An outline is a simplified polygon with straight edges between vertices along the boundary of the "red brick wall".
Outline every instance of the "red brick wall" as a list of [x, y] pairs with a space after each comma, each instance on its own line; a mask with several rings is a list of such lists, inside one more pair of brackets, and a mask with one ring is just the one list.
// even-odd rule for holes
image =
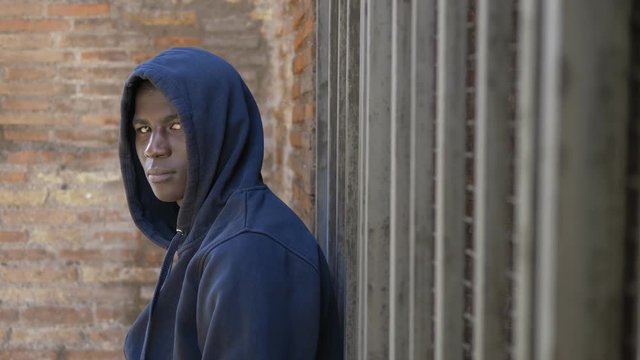
[[310, 229], [314, 229], [315, 182], [315, 0], [292, 0], [288, 1], [268, 0], [258, 0], [259, 4], [272, 8], [272, 14], [264, 24], [265, 34], [273, 48], [271, 61], [273, 81], [268, 82], [267, 87], [278, 89], [279, 96], [269, 96], [267, 105], [262, 110], [269, 116], [265, 123], [266, 147], [265, 176], [275, 190], [303, 219]]
[[0, 6], [0, 338], [0, 359], [121, 359], [122, 340], [127, 328], [151, 295], [162, 253], [141, 236], [132, 224], [124, 200], [116, 152], [119, 97], [123, 81], [135, 64], [172, 45], [191, 45], [205, 47], [225, 57], [240, 70], [257, 99], [263, 113], [266, 135], [265, 180], [312, 225], [313, 213], [313, 127], [314, 99], [313, 56], [314, 6], [309, 0], [287, 3], [274, 0], [210, 2], [205, 0], [141, 1], [102, 1], [78, 4], [61, 0], [5, 1]]

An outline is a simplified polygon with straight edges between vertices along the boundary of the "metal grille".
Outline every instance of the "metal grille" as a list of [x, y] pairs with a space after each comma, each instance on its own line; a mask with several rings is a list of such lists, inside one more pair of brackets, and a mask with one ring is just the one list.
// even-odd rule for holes
[[636, 356], [638, 292], [638, 132], [637, 19], [633, 36], [629, 31], [631, 16], [630, 0], [572, 2], [567, 0], [516, 0], [500, 3], [487, 0], [334, 0], [317, 3], [318, 31], [317, 234], [330, 261], [340, 296], [349, 359], [598, 359]]

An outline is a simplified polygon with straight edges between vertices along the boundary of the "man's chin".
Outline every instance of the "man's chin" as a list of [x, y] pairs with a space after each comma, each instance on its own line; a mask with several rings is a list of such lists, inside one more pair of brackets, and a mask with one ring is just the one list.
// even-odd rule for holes
[[163, 202], [169, 202], [167, 203], [173, 202], [177, 202], [177, 201], [182, 198], [180, 197], [175, 194], [170, 194], [152, 189], [154, 190], [154, 194], [158, 200], [162, 201]]

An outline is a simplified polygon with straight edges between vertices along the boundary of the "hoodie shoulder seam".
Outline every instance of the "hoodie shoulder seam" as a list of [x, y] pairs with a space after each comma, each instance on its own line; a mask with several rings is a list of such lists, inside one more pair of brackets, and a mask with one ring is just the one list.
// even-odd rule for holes
[[228, 242], [244, 234], [254, 234], [261, 235], [271, 240], [282, 247], [288, 252], [299, 258], [301, 260], [306, 263], [318, 274], [320, 274], [319, 268], [315, 265], [308, 259], [304, 256], [269, 234], [262, 231], [252, 229], [248, 228], [244, 228], [224, 239], [217, 242], [213, 243], [211, 247], [205, 251], [199, 262], [199, 273], [202, 274], [204, 263], [211, 253], [214, 250], [223, 244]]

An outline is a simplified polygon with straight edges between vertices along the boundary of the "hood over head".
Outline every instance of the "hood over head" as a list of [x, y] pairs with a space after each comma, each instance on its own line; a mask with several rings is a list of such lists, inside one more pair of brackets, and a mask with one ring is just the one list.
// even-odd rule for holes
[[[252, 95], [237, 71], [223, 59], [202, 49], [190, 48], [173, 48], [136, 67], [126, 82], [121, 103], [121, 115], [119, 151], [121, 167], [127, 200], [133, 220], [143, 233], [158, 245], [167, 248], [177, 228], [192, 235], [187, 239], [198, 239], [206, 233], [232, 193], [236, 190], [262, 184], [261, 171], [263, 155], [263, 136], [261, 119], [258, 108]], [[176, 108], [186, 137], [188, 168], [187, 184], [181, 208], [175, 203], [162, 202], [155, 197], [136, 154], [134, 131], [132, 125], [137, 87], [141, 80], [149, 80]]]

